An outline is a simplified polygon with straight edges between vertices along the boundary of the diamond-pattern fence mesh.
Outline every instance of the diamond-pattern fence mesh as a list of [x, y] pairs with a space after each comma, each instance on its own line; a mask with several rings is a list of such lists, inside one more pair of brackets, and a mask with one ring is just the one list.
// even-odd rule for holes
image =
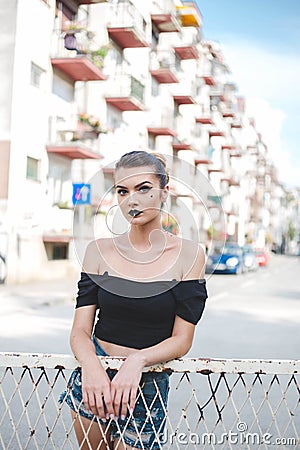
[[[228, 360], [184, 358], [162, 365], [158, 365], [146, 369], [158, 371], [171, 370], [169, 400], [167, 408], [161, 403], [166, 415], [164, 433], [156, 428], [156, 448], [193, 449], [265, 449], [274, 448], [291, 449], [300, 448], [300, 361], [291, 360]], [[73, 357], [66, 355], [0, 354], [0, 448], [7, 450], [79, 449], [69, 408], [64, 401], [60, 404], [57, 399], [65, 389], [72, 370], [79, 365]], [[112, 419], [101, 427], [99, 421], [95, 422], [101, 431], [102, 437], [96, 447], [91, 446], [87, 430], [82, 448], [98, 449], [111, 448], [105, 430], [109, 429]], [[147, 406], [147, 419], [152, 425], [155, 418], [151, 404], [139, 389], [138, 398]], [[119, 367], [122, 362], [120, 358], [101, 357], [104, 366], [114, 369]], [[144, 440], [143, 429], [136, 428], [137, 448], [144, 448]], [[126, 425], [124, 431], [120, 430], [119, 441], [115, 441], [115, 448], [124, 449], [126, 444], [122, 437], [126, 435]], [[161, 398], [158, 386], [155, 381], [156, 397]]]

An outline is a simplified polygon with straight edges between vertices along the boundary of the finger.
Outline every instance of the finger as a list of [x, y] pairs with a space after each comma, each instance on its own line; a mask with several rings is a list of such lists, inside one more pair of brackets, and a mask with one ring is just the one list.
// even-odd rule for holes
[[134, 409], [136, 401], [137, 393], [139, 389], [139, 387], [134, 387], [136, 388], [132, 388], [130, 392], [130, 396], [129, 407], [130, 413], [132, 413]]
[[103, 390], [103, 396], [106, 409], [106, 418], [108, 419], [109, 417], [113, 418], [114, 414], [113, 403], [111, 391], [109, 387]]
[[91, 406], [89, 400], [89, 394], [87, 390], [84, 390], [83, 393], [82, 398], [84, 405], [87, 410], [91, 411]]
[[116, 394], [116, 390], [115, 386], [111, 383], [110, 389], [111, 401], [111, 409], [110, 416], [113, 420], [115, 417], [114, 403]]
[[97, 411], [95, 398], [94, 393], [93, 391], [89, 392], [88, 393], [88, 405], [89, 405], [88, 409], [95, 415], [97, 415]]
[[114, 411], [115, 418], [119, 417], [120, 408], [122, 397], [122, 391], [120, 390], [116, 390], [116, 391], [113, 403]]
[[122, 420], [124, 420], [127, 412], [128, 404], [129, 399], [130, 389], [127, 389], [123, 391], [121, 407], [120, 415]]
[[97, 415], [104, 421], [106, 421], [105, 413], [104, 409], [103, 400], [103, 394], [99, 393], [95, 395], [96, 399], [96, 405]]

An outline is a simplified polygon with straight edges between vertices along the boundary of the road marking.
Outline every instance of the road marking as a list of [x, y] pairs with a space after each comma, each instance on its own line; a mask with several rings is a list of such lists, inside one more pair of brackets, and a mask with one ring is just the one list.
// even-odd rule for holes
[[243, 288], [251, 285], [255, 283], [255, 280], [251, 279], [253, 280], [248, 280], [242, 283], [241, 286], [242, 288], [243, 286]]
[[209, 297], [209, 302], [214, 302], [221, 299], [222, 298], [227, 297], [229, 295], [228, 292], [222, 292], [220, 293], [219, 293], [215, 295]]

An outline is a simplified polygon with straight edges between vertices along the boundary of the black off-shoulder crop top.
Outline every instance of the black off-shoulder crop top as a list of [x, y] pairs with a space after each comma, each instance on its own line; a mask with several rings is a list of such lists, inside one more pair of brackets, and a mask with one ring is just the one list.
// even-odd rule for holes
[[97, 337], [102, 340], [128, 347], [140, 349], [152, 346], [166, 339], [171, 336], [176, 315], [195, 325], [201, 319], [207, 297], [206, 279], [174, 280], [144, 282], [136, 281], [110, 275], [106, 271], [103, 275], [81, 272], [81, 278], [78, 283], [78, 292], [76, 300], [76, 308], [95, 304], [99, 310], [94, 332]]

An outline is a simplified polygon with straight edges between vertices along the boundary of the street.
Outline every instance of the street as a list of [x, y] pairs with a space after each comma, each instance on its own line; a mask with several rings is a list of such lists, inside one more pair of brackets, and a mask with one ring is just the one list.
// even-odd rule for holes
[[[215, 358], [252, 358], [299, 359], [300, 326], [300, 258], [281, 255], [272, 255], [269, 266], [259, 268], [258, 272], [251, 272], [240, 275], [206, 275], [209, 296], [204, 313], [196, 329], [194, 344], [187, 356]], [[1, 351], [15, 352], [70, 353], [69, 336], [74, 308], [74, 300], [77, 290], [76, 279], [64, 281], [54, 281], [10, 287], [0, 286], [0, 298], [1, 306], [0, 329]]]

